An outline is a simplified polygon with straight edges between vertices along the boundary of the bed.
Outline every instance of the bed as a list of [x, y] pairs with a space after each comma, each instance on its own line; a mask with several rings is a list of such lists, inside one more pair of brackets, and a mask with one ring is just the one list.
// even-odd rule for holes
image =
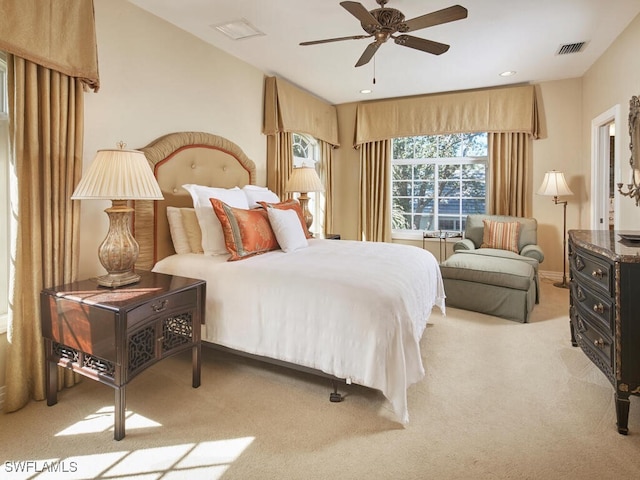
[[164, 136], [141, 149], [148, 158], [165, 198], [156, 202], [136, 202], [134, 234], [140, 246], [137, 268], [207, 280], [206, 320], [202, 333], [203, 344], [282, 363], [379, 390], [388, 399], [399, 422], [408, 423], [407, 388], [422, 379], [425, 373], [419, 344], [432, 310], [436, 307], [445, 314], [444, 291], [437, 261], [429, 252], [416, 247], [385, 243], [309, 238], [306, 247], [287, 252], [276, 250], [231, 262], [228, 255], [207, 255], [200, 253], [175, 253], [167, 218], [168, 207], [193, 208], [193, 198], [181, 185], [195, 184], [228, 189], [255, 184], [255, 165], [237, 145], [221, 137], [201, 132], [180, 132]]

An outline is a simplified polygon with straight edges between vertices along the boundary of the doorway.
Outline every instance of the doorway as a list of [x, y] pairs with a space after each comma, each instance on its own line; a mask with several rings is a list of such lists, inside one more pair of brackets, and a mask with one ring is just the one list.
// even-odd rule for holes
[[620, 167], [621, 137], [620, 105], [617, 105], [595, 118], [592, 122], [592, 151], [591, 174], [591, 229], [598, 230], [615, 229], [619, 222], [619, 195], [616, 195], [617, 189], [616, 185], [620, 181]]

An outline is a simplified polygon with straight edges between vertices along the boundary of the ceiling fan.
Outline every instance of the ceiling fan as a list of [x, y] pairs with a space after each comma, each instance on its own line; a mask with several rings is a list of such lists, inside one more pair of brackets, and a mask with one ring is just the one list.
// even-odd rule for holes
[[462, 19], [467, 18], [467, 9], [459, 5], [446, 8], [405, 21], [405, 15], [397, 9], [384, 7], [388, 0], [376, 0], [380, 7], [369, 12], [360, 2], [350, 1], [344, 1], [339, 4], [360, 21], [362, 27], [368, 35], [359, 35], [304, 42], [299, 44], [305, 46], [347, 40], [354, 40], [375, 37], [373, 43], [369, 44], [355, 65], [357, 67], [367, 64], [373, 57], [381, 45], [391, 38], [399, 45], [415, 49], [436, 55], [443, 54], [449, 49], [449, 45], [409, 35], [405, 33]]

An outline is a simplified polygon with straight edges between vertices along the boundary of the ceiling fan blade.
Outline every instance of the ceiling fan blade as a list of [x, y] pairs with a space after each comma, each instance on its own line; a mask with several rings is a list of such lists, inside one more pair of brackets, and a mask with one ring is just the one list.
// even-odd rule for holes
[[444, 54], [450, 47], [449, 45], [412, 36], [408, 35], [401, 35], [394, 38], [395, 43], [404, 46], [422, 51], [436, 55]]
[[404, 22], [407, 28], [408, 29], [402, 31], [409, 32], [433, 26], [458, 20], [466, 18], [468, 14], [467, 9], [459, 5], [450, 7], [414, 18]]
[[344, 1], [339, 4], [359, 20], [363, 26], [380, 26], [380, 24], [363, 5], [358, 2], [350, 1]]
[[372, 42], [374, 43], [369, 44], [363, 53], [358, 61], [354, 66], [357, 67], [367, 64], [373, 57], [377, 51], [381, 44], [382, 43], [376, 42]]
[[299, 45], [303, 46], [334, 42], [346, 40], [350, 40], [370, 38], [372, 35], [358, 35], [354, 36], [350, 36], [333, 38], [313, 41], [301, 42]]

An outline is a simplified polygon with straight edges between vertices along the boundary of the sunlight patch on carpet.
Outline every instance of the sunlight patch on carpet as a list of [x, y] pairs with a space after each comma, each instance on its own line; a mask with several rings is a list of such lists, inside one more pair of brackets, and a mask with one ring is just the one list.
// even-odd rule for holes
[[[100, 408], [97, 412], [86, 417], [82, 420], [72, 425], [57, 433], [56, 436], [63, 436], [101, 432], [114, 429], [114, 406]], [[126, 423], [126, 430], [154, 427], [159, 427], [163, 425], [133, 412], [128, 411], [125, 413]]]
[[238, 438], [204, 442], [181, 444], [161, 447], [75, 456], [64, 458], [6, 462], [5, 469], [11, 480], [19, 480], [37, 477], [44, 479], [63, 478], [67, 480], [92, 478], [97, 479], [121, 479], [134, 477], [138, 479], [160, 479], [167, 480], [188, 478], [214, 480], [221, 479], [226, 471], [254, 441], [255, 437]]

